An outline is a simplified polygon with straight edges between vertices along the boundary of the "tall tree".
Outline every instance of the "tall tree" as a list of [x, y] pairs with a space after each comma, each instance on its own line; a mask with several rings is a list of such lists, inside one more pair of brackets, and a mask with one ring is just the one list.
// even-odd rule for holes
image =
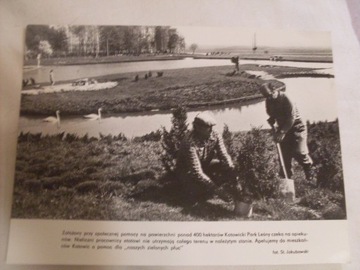
[[85, 42], [86, 36], [86, 30], [85, 26], [77, 25], [78, 26], [73, 25], [75, 26], [71, 26], [70, 31], [78, 38], [79, 44], [78, 48], [77, 49], [79, 55], [87, 53], [86, 52]]
[[147, 52], [154, 52], [155, 50], [155, 27], [149, 26], [143, 26], [142, 29], [142, 42], [143, 44], [142, 49], [146, 51]]
[[124, 35], [124, 49], [129, 53], [134, 53], [135, 51], [135, 32], [133, 27], [131, 26], [127, 28], [126, 29]]
[[190, 50], [192, 51], [193, 55], [198, 48], [198, 45], [194, 43], [190, 45]]
[[49, 41], [51, 44], [54, 51], [58, 51], [67, 52], [68, 48], [68, 42], [66, 34], [64, 29], [59, 29], [51, 31], [51, 35]]
[[107, 56], [111, 55], [109, 54], [113, 54], [117, 51], [121, 52], [120, 51], [124, 50], [124, 39], [125, 31], [127, 27], [125, 26], [102, 26], [99, 28], [100, 36], [100, 49], [101, 51], [105, 51]]
[[169, 38], [167, 47], [171, 53], [174, 53], [177, 46], [178, 46], [179, 36], [177, 33], [176, 29], [170, 29], [169, 32]]
[[179, 52], [182, 53], [186, 52], [185, 51], [186, 45], [184, 37], [180, 36], [179, 35], [178, 44]]
[[155, 42], [156, 50], [160, 52], [165, 52], [167, 49], [169, 38], [169, 31], [167, 31], [171, 28], [168, 26], [156, 26], [155, 31]]
[[86, 51], [91, 54], [97, 56], [99, 52], [99, 29], [97, 26], [87, 26], [86, 29], [87, 33], [86, 38]]
[[133, 32], [134, 50], [136, 54], [140, 54], [147, 46], [147, 42], [145, 33], [142, 32], [143, 28], [140, 26], [132, 26], [131, 28]]
[[39, 43], [39, 51], [42, 55], [51, 56], [53, 52], [53, 50], [50, 44], [47, 40], [41, 40]]
[[155, 45], [156, 51], [162, 51], [162, 33], [161, 26], [156, 26], [155, 31]]
[[27, 49], [36, 52], [38, 52], [38, 48], [40, 40], [49, 40], [50, 33], [50, 29], [49, 26], [43, 25], [29, 25], [26, 30], [25, 42], [26, 44]]

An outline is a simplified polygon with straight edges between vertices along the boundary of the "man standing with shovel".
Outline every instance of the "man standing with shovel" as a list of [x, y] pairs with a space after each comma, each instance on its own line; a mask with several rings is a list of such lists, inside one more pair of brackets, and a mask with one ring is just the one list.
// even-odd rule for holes
[[[293, 174], [292, 165], [292, 160], [293, 158], [303, 167], [307, 182], [310, 186], [315, 187], [316, 185], [313, 175], [313, 162], [309, 154], [307, 143], [307, 130], [306, 125], [302, 120], [298, 111], [295, 105], [283, 91], [285, 90], [285, 85], [276, 88], [269, 83], [266, 83], [261, 86], [261, 93], [266, 99], [266, 111], [269, 116], [268, 122], [274, 130], [274, 141], [280, 145], [280, 150], [282, 154], [287, 177], [291, 178]], [[280, 176], [285, 177], [283, 170], [280, 170]], [[274, 127], [275, 123], [277, 124], [277, 128]]]

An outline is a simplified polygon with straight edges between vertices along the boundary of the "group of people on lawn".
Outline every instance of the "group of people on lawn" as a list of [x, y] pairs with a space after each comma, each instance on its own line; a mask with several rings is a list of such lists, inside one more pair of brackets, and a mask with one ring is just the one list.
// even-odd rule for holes
[[[205, 201], [216, 195], [224, 201], [232, 201], [242, 197], [242, 188], [236, 176], [235, 168], [231, 158], [226, 149], [222, 137], [212, 127], [216, 125], [216, 121], [207, 113], [203, 112], [198, 114], [194, 119], [192, 129], [185, 137], [181, 145], [177, 162], [177, 174], [183, 185], [186, 202], [192, 205]], [[266, 99], [266, 111], [269, 116], [268, 121], [273, 130], [273, 136], [275, 143], [279, 144], [283, 156], [285, 172], [281, 169], [278, 176], [291, 178], [293, 174], [292, 165], [292, 160], [295, 159], [303, 168], [306, 178], [307, 183], [311, 186], [316, 186], [313, 177], [313, 162], [309, 154], [307, 143], [307, 128], [299, 113], [297, 108], [292, 100], [284, 93], [285, 89], [285, 85], [277, 88], [270, 83], [266, 83], [261, 86], [261, 93]]]

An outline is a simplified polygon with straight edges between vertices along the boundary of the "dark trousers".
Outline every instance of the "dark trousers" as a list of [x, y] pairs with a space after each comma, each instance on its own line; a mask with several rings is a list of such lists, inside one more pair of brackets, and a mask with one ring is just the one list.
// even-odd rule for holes
[[[290, 130], [286, 135], [280, 145], [282, 153], [287, 174], [288, 177], [291, 178], [293, 174], [292, 165], [292, 159], [295, 159], [303, 168], [306, 174], [311, 167], [313, 162], [310, 156], [309, 157], [309, 152], [307, 144], [307, 133], [306, 128], [304, 131], [298, 132]], [[280, 172], [280, 177], [285, 177], [282, 168]]]
[[[231, 197], [239, 196], [238, 192], [236, 176], [234, 172], [228, 168], [224, 167], [219, 160], [215, 159], [208, 166], [203, 168], [204, 173], [209, 176], [217, 188], [221, 188]], [[202, 202], [207, 200], [211, 198], [215, 195], [214, 190], [210, 188], [207, 184], [200, 181], [189, 174], [191, 173], [181, 174], [181, 181], [183, 184], [183, 189], [185, 200], [189, 203]]]

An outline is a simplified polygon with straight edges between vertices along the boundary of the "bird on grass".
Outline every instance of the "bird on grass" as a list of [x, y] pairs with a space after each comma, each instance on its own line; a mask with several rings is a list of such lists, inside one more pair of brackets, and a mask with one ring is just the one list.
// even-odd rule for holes
[[56, 117], [52, 116], [47, 117], [43, 119], [44, 122], [48, 122], [50, 123], [57, 124], [57, 127], [60, 128], [60, 112], [58, 109], [56, 112]]
[[96, 114], [93, 113], [93, 114], [84, 115], [83, 117], [90, 120], [99, 120], [100, 123], [101, 118], [101, 114], [102, 108], [99, 108], [98, 111], [98, 113]]

